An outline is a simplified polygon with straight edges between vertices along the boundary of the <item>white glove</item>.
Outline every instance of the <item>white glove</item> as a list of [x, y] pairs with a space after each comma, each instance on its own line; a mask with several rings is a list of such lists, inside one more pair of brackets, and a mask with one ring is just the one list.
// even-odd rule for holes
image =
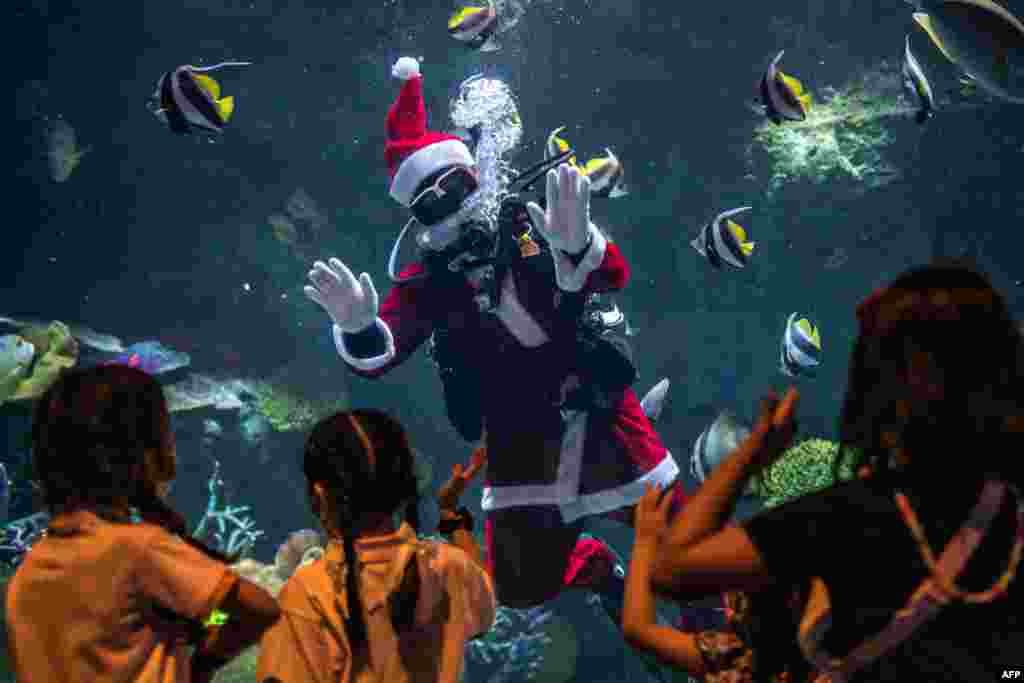
[[572, 254], [580, 253], [589, 244], [590, 234], [589, 206], [590, 200], [590, 180], [575, 167], [563, 162], [557, 169], [550, 170], [547, 174], [547, 213], [535, 203], [529, 202], [527, 207], [534, 225], [551, 246]]
[[331, 258], [328, 265], [320, 261], [314, 263], [313, 269], [307, 274], [314, 286], [304, 286], [306, 296], [322, 307], [343, 332], [348, 333], [360, 332], [374, 323], [378, 313], [379, 299], [369, 274], [364, 271], [358, 281], [348, 267], [336, 258]]

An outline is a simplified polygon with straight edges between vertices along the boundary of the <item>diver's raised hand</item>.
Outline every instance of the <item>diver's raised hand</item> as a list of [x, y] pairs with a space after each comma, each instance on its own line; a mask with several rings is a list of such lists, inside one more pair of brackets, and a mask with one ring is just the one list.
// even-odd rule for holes
[[534, 225], [552, 247], [560, 249], [571, 254], [576, 254], [588, 246], [590, 234], [589, 206], [590, 202], [590, 180], [576, 167], [564, 163], [547, 173], [546, 211], [534, 202], [526, 204]]
[[322, 307], [344, 333], [355, 333], [363, 330], [373, 323], [378, 314], [379, 298], [369, 274], [365, 272], [357, 280], [350, 269], [337, 258], [330, 258], [327, 264], [317, 261], [307, 275], [314, 286], [304, 286], [304, 292], [307, 297]]

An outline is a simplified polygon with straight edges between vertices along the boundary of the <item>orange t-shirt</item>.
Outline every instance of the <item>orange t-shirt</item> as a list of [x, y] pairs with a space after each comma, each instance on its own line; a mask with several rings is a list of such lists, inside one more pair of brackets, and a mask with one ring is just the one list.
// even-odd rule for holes
[[[405, 524], [394, 534], [355, 541], [361, 565], [361, 598], [368, 617], [368, 633], [375, 646], [351, 651], [345, 635], [344, 616], [348, 614], [346, 591], [338, 591], [328, 567], [344, 565], [342, 544], [332, 542], [321, 559], [299, 568], [283, 587], [278, 599], [283, 617], [262, 636], [257, 681], [273, 676], [284, 682], [298, 681], [322, 683], [458, 683], [462, 674], [465, 643], [491, 629], [496, 613], [496, 599], [491, 577], [462, 550], [447, 543], [418, 540], [410, 526]], [[409, 562], [418, 561], [420, 582], [414, 627], [397, 635], [391, 627], [387, 598], [398, 588]]]
[[32, 547], [10, 581], [6, 598], [6, 617], [10, 651], [17, 680], [23, 683], [188, 683], [191, 679], [184, 629], [155, 616], [151, 608], [158, 605], [186, 618], [200, 619], [208, 615], [232, 586], [234, 577], [225, 564], [213, 560], [168, 531], [148, 523], [114, 523], [82, 510], [54, 516], [47, 535]]

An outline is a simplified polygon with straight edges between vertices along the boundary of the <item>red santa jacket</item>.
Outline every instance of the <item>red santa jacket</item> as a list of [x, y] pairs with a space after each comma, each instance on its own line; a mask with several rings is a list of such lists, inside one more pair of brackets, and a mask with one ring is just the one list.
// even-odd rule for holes
[[[350, 350], [354, 338], [334, 326], [334, 338], [339, 353], [352, 371], [367, 378], [377, 377], [406, 360], [440, 325], [451, 332], [461, 359], [479, 373], [483, 381], [481, 409], [487, 428], [489, 457], [483, 503], [484, 510], [524, 505], [559, 505], [567, 522], [585, 515], [602, 513], [635, 503], [643, 494], [646, 482], [667, 484], [678, 475], [678, 467], [643, 414], [634, 391], [628, 389], [610, 414], [561, 410], [565, 382], [577, 372], [575, 348], [575, 321], [564, 314], [566, 292], [584, 294], [622, 290], [629, 277], [629, 267], [617, 246], [591, 227], [591, 244], [577, 265], [557, 249], [515, 261], [504, 275], [498, 307], [491, 313], [480, 313], [473, 299], [475, 287], [472, 277], [422, 279], [395, 285], [383, 301], [374, 327], [377, 355], [357, 357]], [[554, 269], [539, 260], [552, 259]]]

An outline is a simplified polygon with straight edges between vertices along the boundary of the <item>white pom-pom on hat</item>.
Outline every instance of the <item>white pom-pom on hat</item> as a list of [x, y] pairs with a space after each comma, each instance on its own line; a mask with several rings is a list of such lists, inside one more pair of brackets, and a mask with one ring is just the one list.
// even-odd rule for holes
[[420, 67], [419, 63], [415, 58], [409, 57], [401, 57], [396, 62], [392, 70], [393, 76], [404, 81], [416, 77], [420, 75]]

